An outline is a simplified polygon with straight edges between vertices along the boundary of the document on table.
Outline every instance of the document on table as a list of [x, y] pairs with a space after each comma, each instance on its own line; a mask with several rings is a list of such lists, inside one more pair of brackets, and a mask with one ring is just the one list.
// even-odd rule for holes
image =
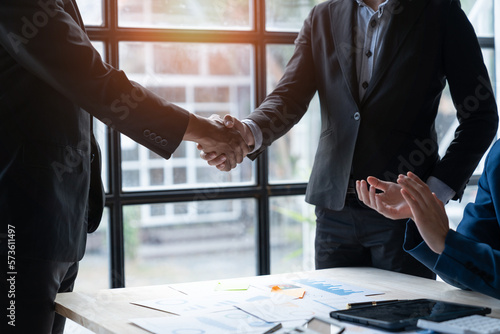
[[[220, 334], [226, 333], [220, 329], [225, 328], [232, 333], [266, 333], [268, 329], [280, 323], [287, 328], [298, 327], [313, 316], [329, 317], [330, 310], [345, 309], [348, 303], [369, 301], [374, 300], [372, 296], [384, 293], [370, 290], [327, 279], [301, 278], [292, 280], [282, 281], [267, 281], [261, 282], [257, 285], [249, 285], [248, 289], [220, 291], [221, 284], [209, 290], [184, 291], [178, 290], [183, 293], [175, 297], [133, 302], [137, 305], [151, 308], [178, 315], [177, 317], [148, 318], [132, 320], [135, 324], [153, 333], [180, 333], [172, 330], [181, 326], [201, 326], [205, 334], [212, 333], [208, 329]], [[297, 298], [295, 294], [289, 295], [282, 293], [287, 287], [306, 291]], [[195, 328], [193, 333], [197, 333]]]
[[213, 291], [198, 295], [180, 295], [175, 297], [163, 298], [142, 301], [132, 302], [132, 304], [151, 308], [181, 316], [207, 312], [214, 312], [228, 310], [233, 310], [235, 305], [246, 303], [259, 302], [269, 299], [271, 292], [250, 287], [248, 290], [240, 291]]
[[130, 319], [133, 323], [152, 333], [161, 334], [193, 333], [214, 334], [259, 334], [270, 333], [275, 330], [281, 328], [281, 323], [269, 323], [256, 318], [249, 314], [239, 310], [234, 309], [232, 310], [213, 313], [195, 316], [174, 316], [154, 318], [150, 318]]

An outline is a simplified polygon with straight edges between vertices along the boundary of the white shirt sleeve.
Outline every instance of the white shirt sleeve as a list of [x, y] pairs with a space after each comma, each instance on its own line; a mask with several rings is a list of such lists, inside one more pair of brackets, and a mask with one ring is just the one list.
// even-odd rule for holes
[[251, 131], [254, 137], [254, 147], [252, 151], [249, 154], [253, 153], [259, 149], [262, 145], [263, 140], [263, 136], [262, 132], [260, 128], [253, 120], [247, 119], [243, 119], [241, 122], [247, 125]]
[[455, 196], [456, 192], [443, 182], [437, 178], [432, 176], [430, 176], [427, 180], [427, 184], [431, 190], [431, 191], [435, 193], [438, 198], [445, 204], [446, 204]]

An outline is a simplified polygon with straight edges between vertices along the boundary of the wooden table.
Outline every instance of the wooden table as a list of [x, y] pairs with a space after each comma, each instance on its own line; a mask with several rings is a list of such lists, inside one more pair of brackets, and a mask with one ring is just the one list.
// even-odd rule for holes
[[[76, 292], [58, 294], [56, 300], [56, 312], [66, 317], [96, 333], [120, 333], [147, 333], [148, 332], [130, 323], [129, 319], [134, 318], [167, 316], [167, 313], [135, 305], [129, 302], [176, 296], [181, 293], [170, 287], [182, 286], [182, 285], [171, 284], [173, 285], [164, 285], [130, 288], [100, 290], [92, 294], [87, 294]], [[322, 270], [274, 275], [278, 279], [293, 280], [303, 278], [326, 278], [371, 290], [386, 292], [377, 299], [398, 299], [429, 298], [453, 302], [491, 307], [492, 311], [491, 316], [500, 318], [500, 300], [475, 292], [461, 290], [442, 282], [371, 268], [335, 268]], [[257, 276], [249, 278], [240, 278], [247, 282], [257, 283], [261, 280], [269, 279], [269, 276]], [[206, 281], [189, 283], [200, 287], [204, 285], [213, 289], [214, 284], [221, 281]]]

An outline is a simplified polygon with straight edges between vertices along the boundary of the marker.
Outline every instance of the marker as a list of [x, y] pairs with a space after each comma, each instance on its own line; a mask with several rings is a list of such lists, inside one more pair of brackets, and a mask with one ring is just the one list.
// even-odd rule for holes
[[360, 307], [369, 306], [373, 306], [386, 304], [395, 302], [400, 301], [396, 299], [394, 300], [385, 300], [366, 302], [352, 303], [348, 303], [347, 306], [348, 309]]

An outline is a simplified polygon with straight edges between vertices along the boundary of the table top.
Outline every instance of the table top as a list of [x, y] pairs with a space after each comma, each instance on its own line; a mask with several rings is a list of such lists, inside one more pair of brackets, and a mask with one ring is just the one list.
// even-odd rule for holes
[[56, 312], [96, 333], [102, 334], [119, 333], [149, 333], [130, 322], [130, 318], [163, 317], [170, 314], [130, 303], [144, 300], [174, 297], [182, 293], [175, 288], [190, 286], [213, 288], [216, 283], [228, 281], [243, 281], [257, 283], [271, 278], [289, 280], [308, 278], [325, 278], [375, 291], [385, 292], [378, 299], [401, 299], [428, 298], [458, 303], [468, 304], [488, 307], [492, 309], [490, 316], [500, 318], [500, 300], [475, 292], [458, 289], [442, 282], [373, 268], [356, 267], [352, 268], [338, 268], [265, 276], [248, 277], [226, 280], [209, 281], [127, 288], [99, 290], [94, 293], [87, 293], [75, 292], [58, 294], [56, 300]]

